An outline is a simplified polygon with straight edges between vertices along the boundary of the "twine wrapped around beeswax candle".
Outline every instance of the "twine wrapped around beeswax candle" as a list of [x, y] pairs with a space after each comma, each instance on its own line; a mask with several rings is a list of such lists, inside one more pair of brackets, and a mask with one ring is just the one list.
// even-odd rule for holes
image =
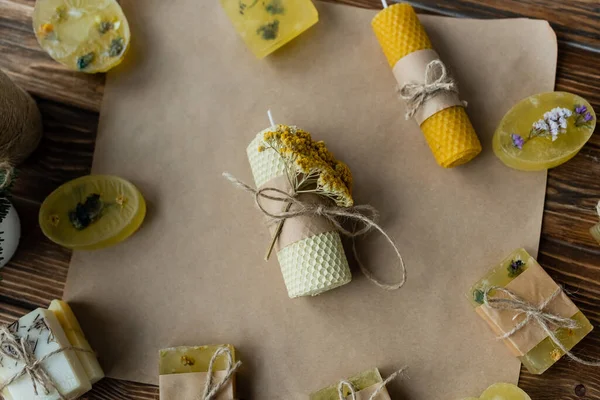
[[[346, 400], [348, 396], [344, 396], [344, 388], [348, 389], [350, 398], [349, 400], [357, 400], [357, 393], [353, 385], [349, 382], [345, 380], [341, 380], [338, 385], [338, 392], [339, 400]], [[384, 390], [388, 383], [395, 379], [400, 375], [403, 374], [407, 367], [403, 367], [403, 368], [395, 372], [385, 379], [369, 397], [367, 400], [375, 400], [380, 393]]]
[[[237, 361], [234, 365], [233, 361], [233, 357], [228, 347], [222, 346], [216, 350], [211, 359], [208, 367], [207, 378], [202, 396], [200, 400], [214, 400], [221, 390], [226, 386], [233, 375], [239, 368], [242, 364], [241, 361]], [[219, 382], [215, 383], [213, 382], [214, 368], [214, 364], [220, 355], [225, 355], [227, 365], [225, 375]]]
[[14, 84], [7, 75], [0, 71], [0, 162], [7, 162], [13, 165], [19, 164], [27, 158], [35, 149], [39, 143], [42, 136], [42, 126], [40, 113], [34, 100], [25, 91]]
[[35, 395], [39, 395], [38, 386], [40, 386], [46, 396], [53, 390], [58, 394], [61, 400], [70, 400], [62, 394], [43, 368], [42, 363], [55, 355], [71, 350], [79, 352], [92, 353], [91, 351], [81, 348], [72, 346], [68, 347], [60, 348], [47, 354], [40, 359], [36, 359], [31, 345], [25, 337], [18, 338], [4, 325], [0, 327], [0, 354], [16, 361], [24, 364], [22, 369], [5, 382], [0, 383], [0, 394], [6, 388], [23, 376], [28, 375], [33, 386]]
[[[586, 360], [574, 355], [563, 345], [556, 335], [555, 331], [551, 327], [574, 329], [578, 327], [578, 321], [546, 311], [546, 309], [551, 302], [560, 295], [563, 289], [559, 287], [554, 293], [538, 305], [532, 304], [523, 299], [510, 290], [499, 286], [494, 286], [485, 290], [483, 294], [483, 300], [484, 304], [494, 309], [515, 311], [519, 313], [514, 318], [522, 314], [525, 315], [525, 319], [515, 325], [513, 329], [498, 337], [498, 339], [505, 339], [513, 335], [530, 323], [535, 322], [540, 326], [551, 340], [563, 353], [576, 362], [588, 366], [600, 367], [600, 360]], [[496, 297], [489, 297], [492, 291], [505, 294], [508, 298]]]

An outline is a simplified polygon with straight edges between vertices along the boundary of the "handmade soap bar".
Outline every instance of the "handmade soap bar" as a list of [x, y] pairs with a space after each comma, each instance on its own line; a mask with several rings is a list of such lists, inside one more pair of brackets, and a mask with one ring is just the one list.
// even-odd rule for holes
[[[600, 245], [600, 223], [595, 225], [590, 229], [590, 231], [591, 235], [597, 240]], [[600, 217], [600, 201], [599, 201], [596, 207], [597, 212], [599, 217]]]
[[89, 351], [89, 353], [79, 352], [76, 353], [91, 383], [94, 384], [104, 377], [104, 373], [91, 346], [86, 339], [77, 319], [69, 306], [66, 302], [59, 300], [53, 300], [48, 309], [54, 313], [63, 329], [71, 345], [75, 347], [84, 349]]
[[536, 171], [555, 167], [567, 161], [576, 155], [593, 134], [596, 123], [596, 115], [590, 104], [584, 99], [574, 94], [563, 92], [551, 92], [531, 96], [517, 103], [504, 117], [497, 128], [493, 138], [493, 148], [496, 155], [505, 165], [522, 171]]
[[515, 385], [506, 383], [498, 383], [491, 386], [483, 392], [479, 398], [470, 397], [462, 400], [532, 400], [525, 392]]
[[[400, 82], [399, 77], [404, 76], [408, 73], [416, 74], [419, 78], [426, 75], [426, 67], [423, 60], [428, 57], [433, 61], [437, 55], [432, 51], [432, 45], [426, 32], [411, 5], [402, 3], [389, 6], [377, 14], [372, 21], [372, 27], [394, 73], [401, 86], [407, 82]], [[437, 162], [443, 167], [450, 168], [467, 163], [479, 154], [482, 149], [478, 138], [463, 106], [455, 105], [434, 113], [419, 124], [421, 129]], [[419, 65], [419, 71], [413, 71], [415, 65]], [[414, 60], [404, 59], [410, 55]]]
[[[41, 367], [49, 377], [51, 384], [47, 384], [49, 393], [45, 395], [40, 381], [36, 382], [38, 389], [39, 395], [35, 394], [34, 384], [28, 374], [23, 375], [3, 390], [1, 395], [14, 400], [59, 400], [60, 396], [57, 390], [65, 397], [70, 399], [78, 397], [91, 390], [91, 384], [74, 350], [66, 350], [52, 355], [41, 363]], [[51, 353], [71, 346], [56, 316], [50, 311], [40, 308], [26, 315], [8, 327], [9, 331], [18, 338], [27, 338], [28, 350], [36, 361]], [[23, 369], [25, 365], [24, 361], [8, 354], [17, 354], [11, 345], [6, 345], [6, 337], [0, 333], [0, 339], [4, 353], [0, 353], [0, 384], [9, 380]]]
[[68, 182], [58, 188], [47, 197], [40, 208], [39, 223], [44, 234], [50, 239], [56, 243], [69, 248], [80, 250], [92, 250], [104, 248], [121, 242], [136, 232], [143, 222], [146, 212], [146, 204], [142, 195], [134, 185], [120, 177], [100, 175], [89, 175]]
[[[383, 382], [383, 380], [378, 369], [374, 368], [347, 379], [346, 381], [350, 383], [356, 392], [356, 400], [367, 400]], [[335, 384], [311, 394], [308, 400], [339, 400], [338, 391], [339, 382]], [[389, 394], [386, 388], [384, 387], [374, 400], [390, 400]], [[344, 386], [344, 396], [349, 396], [350, 392], [348, 388]]]
[[[210, 345], [208, 346], [196, 346], [192, 347], [182, 346], [160, 350], [159, 355], [160, 395], [161, 400], [194, 400], [200, 398], [207, 376], [210, 360], [219, 348], [225, 346], [230, 350], [235, 364], [235, 351], [232, 345]], [[222, 355], [217, 358], [213, 366], [214, 377], [216, 381], [223, 379], [224, 373], [228, 366], [226, 356]], [[235, 374], [223, 389], [215, 400], [234, 399], [235, 390]]]
[[[517, 249], [504, 260], [501, 264], [493, 269], [470, 289], [467, 296], [480, 316], [487, 321], [495, 334], [499, 336], [509, 332], [526, 317], [513, 310], [494, 309], [484, 304], [484, 293], [492, 287], [506, 288], [527, 302], [536, 306], [547, 300], [560, 288], [533, 258], [523, 249]], [[542, 374], [565, 354], [561, 350], [542, 329], [536, 321], [531, 321], [504, 341], [531, 373]], [[552, 300], [543, 311], [569, 318], [577, 322], [577, 328], [560, 328], [553, 330], [559, 341], [567, 350], [571, 349], [585, 337], [593, 328], [589, 321], [562, 291], [559, 295]], [[497, 295], [507, 297], [492, 290], [488, 295], [493, 297]]]
[[121, 62], [129, 45], [130, 37], [130, 32], [127, 20], [116, 0], [88, 0], [82, 1], [60, 0], [36, 0], [33, 16], [33, 27], [38, 41], [43, 49], [54, 59], [72, 69], [88, 73], [106, 72]]
[[318, 22], [318, 12], [310, 0], [220, 0], [223, 8], [238, 32], [252, 52], [259, 58], [263, 58], [287, 43]]
[[[285, 220], [277, 242], [277, 255], [289, 297], [313, 296], [346, 284], [351, 281], [352, 277], [339, 234], [324, 218], [312, 218], [304, 217]], [[297, 180], [297, 166], [294, 160], [281, 157], [282, 151], [265, 142], [265, 138], [282, 133], [287, 138], [297, 138], [305, 143], [315, 143], [306, 132], [294, 127], [280, 125], [274, 128], [268, 128], [258, 133], [247, 149], [247, 154], [257, 188], [274, 187], [289, 191], [288, 179]], [[307, 154], [301, 154], [299, 158], [286, 146], [285, 154], [295, 159], [319, 163], [316, 159]], [[312, 196], [318, 200], [316, 183], [319, 173], [314, 173], [311, 178], [314, 182], [306, 181], [313, 186], [303, 188], [313, 192]], [[268, 207], [273, 207], [270, 211], [276, 213], [284, 211], [285, 203], [275, 203], [263, 202]], [[339, 196], [341, 202], [347, 203], [352, 201], [347, 188], [346, 194]], [[336, 187], [342, 188], [348, 186], [335, 178]], [[337, 171], [342, 171], [347, 169], [343, 163], [338, 163]], [[322, 170], [331, 170], [331, 166], [323, 166]], [[275, 147], [282, 145], [276, 138]], [[351, 174], [348, 169], [347, 176]]]

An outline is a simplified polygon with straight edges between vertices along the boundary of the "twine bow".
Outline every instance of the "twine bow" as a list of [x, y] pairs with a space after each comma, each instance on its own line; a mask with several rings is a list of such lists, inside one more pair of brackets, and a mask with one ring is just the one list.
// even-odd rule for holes
[[[369, 205], [362, 205], [345, 208], [333, 205], [316, 204], [299, 200], [295, 194], [290, 194], [280, 189], [269, 187], [262, 188], [258, 190], [240, 181], [227, 172], [222, 175], [236, 186], [254, 195], [256, 205], [263, 213], [274, 221], [281, 223], [287, 219], [302, 216], [312, 216], [325, 218], [342, 234], [353, 239], [352, 247], [355, 258], [359, 267], [366, 278], [379, 287], [389, 291], [398, 289], [403, 286], [406, 280], [406, 267], [402, 256], [397, 246], [391, 238], [375, 221], [378, 217], [377, 209]], [[401, 278], [398, 282], [390, 284], [378, 280], [366, 266], [361, 261], [357, 252], [355, 238], [372, 230], [373, 228], [382, 234], [394, 250], [400, 262]], [[265, 209], [261, 201], [265, 199], [280, 202], [288, 205], [283, 212], [273, 213]], [[362, 228], [349, 230], [344, 227], [340, 221], [346, 219], [354, 222], [354, 229], [360, 223], [364, 224]], [[280, 232], [279, 228], [275, 233], [275, 239]]]
[[[410, 82], [403, 85], [399, 91], [401, 97], [406, 101], [407, 105], [406, 119], [412, 118], [419, 109], [429, 100], [437, 95], [441, 92], [452, 92], [458, 94], [458, 88], [456, 83], [449, 75], [446, 67], [441, 60], [433, 60], [427, 65], [425, 73], [425, 83]], [[436, 71], [439, 70], [439, 75]]]
[[[536, 322], [544, 331], [556, 346], [566, 355], [573, 360], [581, 364], [589, 366], [600, 366], [600, 360], [585, 360], [576, 356], [567, 349], [557, 337], [555, 332], [551, 327], [571, 329], [579, 328], [579, 324], [575, 320], [568, 318], [546, 311], [547, 306], [562, 292], [562, 288], [559, 287], [554, 293], [538, 305], [532, 304], [523, 299], [510, 290], [502, 287], [495, 286], [489, 288], [484, 291], [484, 304], [494, 309], [516, 311], [517, 313], [513, 319], [521, 315], [525, 315], [525, 319], [520, 322], [511, 330], [503, 335], [499, 336], [498, 339], [507, 339], [523, 328], [532, 321]], [[492, 290], [506, 294], [509, 298], [492, 297], [488, 296]]]
[[[345, 380], [339, 381], [338, 388], [337, 387], [338, 392], [339, 400], [346, 400], [348, 396], [344, 396], [344, 388], [347, 388], [349, 392], [350, 400], [357, 400], [356, 395], [357, 393], [353, 385], [349, 382]], [[404, 367], [403, 368], [395, 372], [385, 379], [370, 396], [367, 400], [375, 400], [378, 395], [382, 392], [389, 382], [390, 382], [403, 373], [408, 368]]]
[[[222, 346], [214, 353], [209, 363], [208, 369], [207, 378], [202, 396], [199, 400], [213, 400], [216, 396], [227, 384], [233, 375], [242, 364], [241, 361], [237, 361], [234, 365], [233, 361], [233, 357], [228, 347]], [[222, 380], [216, 383], [213, 382], [214, 364], [219, 356], [223, 354], [226, 356], [226, 361], [227, 365], [226, 369], [226, 373]]]
[[91, 351], [76, 347], [66, 347], [60, 348], [47, 354], [40, 359], [36, 359], [31, 345], [24, 337], [18, 338], [4, 325], [0, 327], [0, 354], [16, 361], [24, 364], [20, 371], [15, 374], [8, 380], [0, 384], [0, 393], [6, 388], [23, 376], [28, 375], [33, 385], [35, 396], [39, 394], [38, 386], [42, 389], [44, 394], [47, 395], [54, 389], [61, 400], [70, 400], [62, 394], [43, 368], [42, 363], [52, 357], [60, 353], [70, 350], [91, 353]]

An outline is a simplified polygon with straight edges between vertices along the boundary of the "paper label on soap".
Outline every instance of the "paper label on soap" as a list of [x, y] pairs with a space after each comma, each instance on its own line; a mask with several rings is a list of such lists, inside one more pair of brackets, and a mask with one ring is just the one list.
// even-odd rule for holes
[[[159, 376], [159, 395], [160, 400], [196, 400], [201, 399], [208, 376], [208, 372], [199, 372], [195, 373], [190, 373], [168, 374]], [[215, 398], [215, 400], [234, 400], [234, 393], [232, 379], [231, 379]], [[217, 371], [213, 373], [213, 382], [219, 382], [226, 376], [226, 371]]]
[[[537, 305], [542, 303], [552, 295], [559, 287], [535, 260], [532, 256], [527, 263], [527, 269], [505, 287], [529, 303]], [[505, 339], [505, 343], [518, 358], [525, 355], [548, 336], [537, 322], [532, 321], [509, 338]], [[523, 314], [517, 316], [517, 311], [494, 309], [486, 305], [480, 305], [476, 310], [479, 315], [488, 322], [495, 334], [499, 336], [511, 331], [517, 324], [526, 318]], [[548, 304], [545, 311], [568, 318], [573, 317], [579, 310], [562, 290], [559, 295]], [[508, 297], [502, 292], [493, 294], [499, 297]]]
[[[284, 221], [281, 232], [277, 240], [276, 245], [277, 251], [293, 243], [322, 233], [334, 231], [335, 228], [326, 218], [313, 216], [296, 216], [298, 217], [289, 218]], [[284, 211], [289, 203], [276, 200], [272, 200], [265, 198], [261, 198], [260, 202], [266, 211], [275, 215]], [[260, 187], [263, 188], [274, 188], [279, 189], [287, 193], [291, 193], [291, 186], [286, 176], [282, 175], [270, 180]], [[327, 200], [320, 196], [315, 194], [301, 194], [296, 198], [303, 202], [320, 203], [324, 204]], [[275, 192], [267, 192], [264, 194], [274, 197], [282, 197], [282, 195]], [[277, 227], [277, 222], [270, 226], [272, 236], [275, 232]], [[289, 211], [298, 210], [298, 206], [292, 205]]]
[[[382, 383], [378, 383], [363, 389], [356, 393], [356, 400], [371, 400], [370, 397], [375, 393]], [[386, 388], [384, 387], [373, 400], [391, 400], [388, 392]], [[350, 395], [345, 398], [348, 400], [352, 400], [352, 396]]]
[[[397, 62], [393, 68], [393, 73], [398, 83], [398, 87], [400, 88], [409, 83], [425, 83], [427, 66], [431, 61], [440, 60], [439, 54], [431, 49], [425, 49], [413, 52], [402, 58]], [[420, 125], [427, 119], [433, 115], [447, 108], [455, 106], [463, 106], [456, 92], [442, 91], [434, 97], [425, 102], [416, 112], [414, 117], [418, 124]]]

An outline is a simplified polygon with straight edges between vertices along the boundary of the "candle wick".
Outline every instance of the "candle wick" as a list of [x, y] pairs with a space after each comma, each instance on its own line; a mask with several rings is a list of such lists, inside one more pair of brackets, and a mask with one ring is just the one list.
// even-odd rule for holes
[[383, 7], [386, 8], [388, 7], [387, 1], [385, 0], [381, 0]]
[[270, 108], [267, 112], [270, 123], [272, 128], [275, 128], [275, 124]]

